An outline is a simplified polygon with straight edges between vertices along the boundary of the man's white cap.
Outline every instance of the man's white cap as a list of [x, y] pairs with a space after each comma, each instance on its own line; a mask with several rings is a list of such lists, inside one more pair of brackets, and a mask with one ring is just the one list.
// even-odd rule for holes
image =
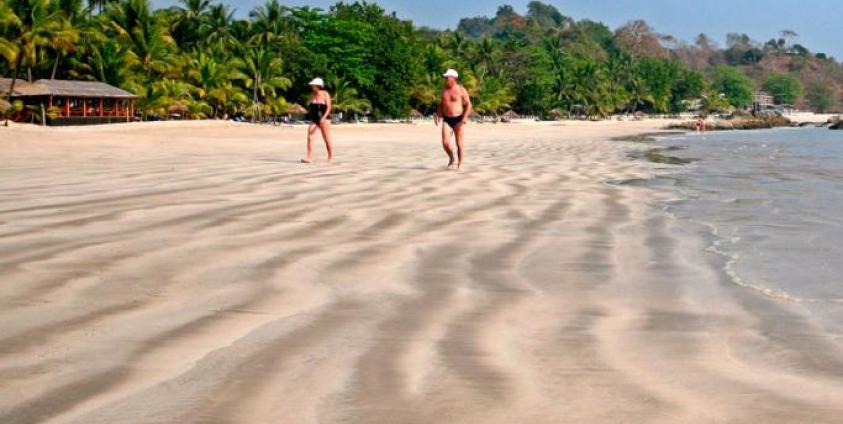
[[448, 69], [443, 75], [444, 78], [447, 78], [452, 77], [456, 79], [460, 78], [459, 77], [459, 75], [457, 71], [453, 69]]
[[310, 86], [314, 86], [314, 85], [322, 87], [325, 87], [324, 82], [322, 78], [316, 78], [307, 84]]

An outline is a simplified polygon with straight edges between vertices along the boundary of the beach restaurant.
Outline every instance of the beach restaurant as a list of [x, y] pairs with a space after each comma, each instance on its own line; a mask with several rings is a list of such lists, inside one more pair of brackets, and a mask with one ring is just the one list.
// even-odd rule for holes
[[[27, 107], [12, 114], [11, 119], [18, 122], [27, 122], [42, 123], [38, 117], [42, 109], [46, 114], [46, 123], [53, 125], [83, 125], [130, 121], [134, 117], [137, 95], [102, 82], [41, 79], [32, 83], [22, 80], [16, 80], [14, 90], [11, 94], [11, 102], [19, 100]], [[8, 95], [11, 79], [0, 77], [0, 96]]]

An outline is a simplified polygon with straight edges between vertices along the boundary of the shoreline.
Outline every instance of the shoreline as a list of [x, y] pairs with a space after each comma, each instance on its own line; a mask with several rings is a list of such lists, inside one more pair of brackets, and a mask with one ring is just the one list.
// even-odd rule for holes
[[[763, 274], [754, 276], [767, 284], [750, 282], [738, 266], [741, 257], [748, 253], [730, 245], [745, 237], [720, 233], [724, 231], [746, 230], [745, 225], [736, 227], [732, 226], [730, 230], [718, 227], [711, 216], [700, 215], [695, 217], [686, 216], [682, 219], [690, 224], [701, 227], [708, 244], [706, 250], [721, 258], [720, 262], [724, 273], [731, 284], [769, 300], [785, 308], [796, 309], [791, 311], [806, 322], [810, 322], [815, 334], [823, 334], [829, 339], [838, 343], [843, 335], [840, 330], [828, 316], [824, 317], [809, 304], [833, 304], [841, 302], [836, 298], [813, 297], [804, 293], [799, 294], [798, 286], [783, 285], [775, 278], [765, 280]], [[663, 178], [673, 179], [677, 191], [681, 197], [687, 200], [699, 197], [703, 186], [687, 187], [688, 180], [693, 181], [695, 175], [699, 176], [699, 172], [692, 168], [678, 171], [679, 176], [664, 175]], [[679, 155], [684, 159], [700, 153], [694, 150], [693, 138], [680, 137], [677, 141], [665, 136], [661, 148], [675, 147], [678, 152], [684, 152], [687, 147], [692, 152]], [[767, 140], [788, 144], [796, 140], [781, 141], [781, 137], [794, 134], [787, 128], [774, 128], [763, 131]], [[679, 205], [673, 202], [665, 204], [665, 210], [674, 217]], [[746, 142], [746, 137], [720, 139], [737, 143]], [[708, 157], [702, 152], [703, 162], [722, 160], [723, 158]], [[731, 172], [725, 168], [718, 168], [715, 162], [711, 167], [724, 173]], [[775, 159], [780, 160], [788, 155], [780, 151]], [[789, 169], [785, 166], [778, 168], [778, 172], [787, 173]], [[778, 280], [792, 281], [783, 275]], [[793, 181], [799, 179], [799, 175], [792, 175]], [[814, 129], [818, 135], [822, 133], [822, 130]], [[730, 193], [729, 198], [740, 195]], [[775, 234], [767, 234], [768, 237], [775, 238]], [[709, 143], [714, 143], [716, 139], [709, 139]], [[687, 215], [691, 212], [687, 209], [683, 212]], [[839, 345], [831, 350], [840, 349]], [[680, 184], [682, 180], [686, 180], [685, 184]], [[700, 184], [698, 177], [696, 184]], [[740, 145], [735, 148], [741, 149]]]
[[672, 218], [658, 206], [677, 197], [672, 188], [647, 183], [672, 166], [632, 160], [627, 155], [653, 147], [645, 143], [611, 141], [661, 130], [664, 121], [470, 125], [467, 172], [446, 172], [437, 129], [431, 125], [336, 126], [337, 164], [297, 165], [304, 146], [304, 128], [209, 125], [171, 125], [24, 130], [13, 128], [0, 157], [6, 165], [0, 175], [0, 274], [6, 282], [0, 301], [0, 422], [26, 422], [48, 418], [60, 423], [172, 422], [201, 420], [247, 422], [524, 422], [699, 422], [703, 421], [834, 422], [843, 410], [843, 359], [808, 323], [787, 308], [728, 283], [700, 230]]

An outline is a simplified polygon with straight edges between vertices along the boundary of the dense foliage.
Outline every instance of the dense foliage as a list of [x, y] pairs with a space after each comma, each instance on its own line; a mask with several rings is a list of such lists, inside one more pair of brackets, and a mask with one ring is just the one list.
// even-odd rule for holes
[[762, 45], [741, 34], [730, 34], [724, 50], [702, 34], [692, 46], [656, 32], [643, 21], [633, 21], [615, 30], [591, 20], [574, 21], [549, 4], [533, 1], [524, 16], [509, 6], [501, 6], [494, 17], [463, 18], [455, 32], [416, 27], [370, 2], [340, 2], [326, 11], [308, 7], [288, 7], [271, 0], [249, 12], [248, 19], [235, 19], [230, 7], [207, 0], [182, 0], [179, 7], [153, 10], [148, 0], [0, 0], [0, 75], [32, 80], [50, 78], [104, 81], [140, 94], [139, 109], [142, 114], [166, 116], [175, 109], [192, 118], [224, 117], [240, 112], [257, 119], [287, 113], [293, 103], [307, 102], [307, 81], [316, 76], [324, 77], [336, 98], [336, 110], [348, 116], [370, 114], [376, 117], [407, 117], [413, 109], [428, 115], [434, 110], [444, 68], [458, 68], [479, 113], [496, 115], [506, 111], [543, 116], [583, 115], [597, 117], [626, 112], [674, 113], [692, 109], [717, 111], [748, 107], [753, 91], [764, 88], [780, 102], [823, 111], [840, 110], [843, 67], [835, 60], [794, 43], [797, 34], [788, 31]]

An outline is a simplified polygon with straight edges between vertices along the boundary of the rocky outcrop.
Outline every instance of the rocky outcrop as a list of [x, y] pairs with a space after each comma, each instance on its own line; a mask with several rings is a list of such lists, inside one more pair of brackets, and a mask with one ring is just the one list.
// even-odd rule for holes
[[[719, 120], [711, 122], [706, 122], [707, 131], [740, 130], [765, 129], [780, 127], [790, 127], [794, 125], [789, 119], [779, 116], [773, 117], [738, 117], [731, 119]], [[668, 126], [669, 129], [697, 130], [697, 121], [689, 121]]]

